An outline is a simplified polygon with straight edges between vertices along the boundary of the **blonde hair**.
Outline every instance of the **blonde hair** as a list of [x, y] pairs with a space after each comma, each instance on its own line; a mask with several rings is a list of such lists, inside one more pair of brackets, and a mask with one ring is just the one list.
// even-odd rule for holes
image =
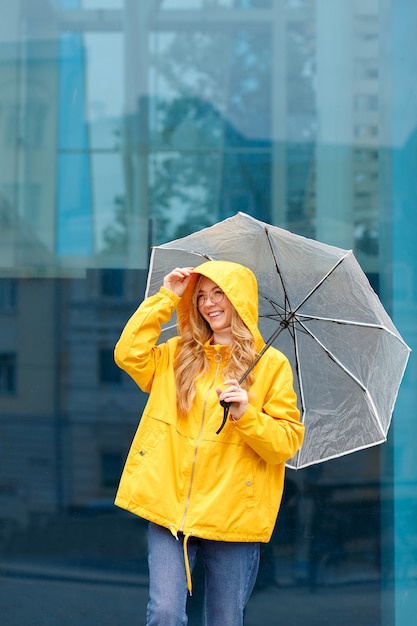
[[[209, 364], [204, 351], [204, 344], [209, 340], [213, 333], [209, 325], [199, 313], [196, 304], [196, 296], [203, 276], [199, 276], [193, 291], [189, 313], [189, 320], [183, 329], [174, 363], [177, 394], [177, 403], [180, 413], [186, 413], [190, 411], [196, 392], [196, 380], [208, 370]], [[230, 360], [222, 372], [224, 379], [234, 378], [238, 381], [256, 357], [254, 337], [233, 307], [232, 313], [231, 326], [232, 341], [230, 347]], [[249, 389], [254, 379], [252, 372], [242, 382], [242, 388]]]

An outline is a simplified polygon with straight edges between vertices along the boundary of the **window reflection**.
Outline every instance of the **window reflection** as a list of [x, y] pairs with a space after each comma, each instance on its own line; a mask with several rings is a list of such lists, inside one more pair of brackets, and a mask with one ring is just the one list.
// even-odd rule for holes
[[1, 278], [0, 281], [0, 312], [5, 311], [11, 311], [11, 312], [15, 309], [17, 301], [17, 281], [14, 279]]
[[11, 394], [16, 394], [16, 361], [17, 355], [14, 353], [4, 352], [0, 352], [0, 395]]
[[121, 33], [87, 33], [83, 37], [86, 59], [86, 92], [85, 113], [89, 128], [89, 143], [91, 150], [121, 150], [122, 126], [124, 111], [124, 96], [123, 71], [124, 63], [123, 38]]

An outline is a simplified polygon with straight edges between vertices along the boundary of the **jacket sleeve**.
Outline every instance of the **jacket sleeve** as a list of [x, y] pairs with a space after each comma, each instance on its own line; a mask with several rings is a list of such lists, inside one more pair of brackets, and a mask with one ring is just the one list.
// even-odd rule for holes
[[263, 459], [267, 462], [273, 464], [283, 463], [292, 458], [301, 446], [304, 434], [304, 426], [300, 421], [300, 413], [297, 407], [297, 398], [293, 386], [293, 374], [288, 360], [284, 357], [280, 361], [271, 378], [271, 383], [265, 394], [262, 410], [258, 411], [253, 405], [249, 404], [245, 413], [234, 425], [242, 439]]
[[115, 347], [114, 358], [117, 365], [131, 376], [142, 390], [149, 393], [152, 386], [153, 378], [164, 349], [165, 343], [160, 346], [155, 345], [161, 333], [161, 326], [171, 318], [173, 312], [181, 298], [162, 286], [157, 293], [144, 300], [128, 321]]

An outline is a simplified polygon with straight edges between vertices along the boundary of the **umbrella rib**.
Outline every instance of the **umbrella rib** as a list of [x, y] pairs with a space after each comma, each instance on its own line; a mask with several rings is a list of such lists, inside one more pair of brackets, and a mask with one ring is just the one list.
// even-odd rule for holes
[[284, 294], [285, 303], [283, 309], [286, 318], [288, 310], [291, 310], [290, 303], [287, 292], [281, 272], [273, 249], [270, 236], [269, 229], [265, 227], [266, 238], [268, 242], [270, 250], [275, 266], [277, 273], [279, 277]]
[[268, 228], [265, 227], [266, 236], [277, 273], [280, 279], [285, 299], [285, 304], [284, 308], [285, 319], [287, 319], [288, 310], [290, 312], [289, 321], [294, 318], [295, 314], [305, 303], [320, 287], [345, 259], [352, 254], [352, 250], [347, 250], [343, 255], [325, 275], [320, 280], [306, 296], [297, 306], [294, 310], [291, 311], [290, 302], [284, 282], [277, 260], [274, 253]]
[[294, 310], [293, 313], [297, 312], [305, 303], [320, 287], [327, 279], [339, 266], [346, 258], [352, 254], [352, 250], [348, 250], [335, 264], [320, 280], [306, 296], [297, 306]]
[[294, 345], [295, 367], [295, 373], [298, 383], [299, 390], [300, 394], [300, 404], [301, 422], [304, 423], [304, 419], [306, 414], [305, 409], [306, 406], [305, 401], [305, 397], [303, 384], [303, 380], [301, 374], [299, 351], [298, 339], [297, 334], [294, 327], [291, 327], [290, 333], [293, 339]]
[[340, 367], [362, 390], [365, 394], [370, 402], [375, 419], [382, 433], [384, 433], [384, 429], [382, 424], [378, 416], [378, 412], [376, 408], [375, 404], [368, 390], [360, 380], [334, 355], [330, 351], [320, 340], [317, 336], [306, 327], [299, 319], [298, 323], [303, 327], [305, 332], [312, 337], [334, 363]]
[[403, 344], [406, 343], [398, 335], [389, 328], [381, 324], [376, 324], [369, 322], [362, 322], [351, 320], [331, 318], [305, 314], [297, 314], [296, 319], [301, 325], [303, 321], [310, 321], [310, 320], [327, 322], [328, 323], [333, 323], [341, 325], [362, 327], [365, 328], [371, 328], [376, 330], [380, 330], [386, 332], [399, 341]]
[[[370, 322], [362, 322], [353, 320], [331, 317], [327, 317], [315, 315], [311, 315], [306, 313], [296, 313], [294, 311], [290, 318], [300, 322], [313, 320], [316, 321], [321, 321], [329, 323], [333, 323], [341, 325], [363, 327], [382, 330], [387, 332], [398, 339], [398, 335], [390, 329], [382, 324], [378, 324]], [[265, 319], [269, 319], [278, 321], [277, 316], [281, 319], [285, 319], [282, 313], [278, 310], [274, 314], [270, 313], [270, 314], [261, 315], [258, 317]], [[271, 300], [265, 297], [272, 306], [279, 306]]]

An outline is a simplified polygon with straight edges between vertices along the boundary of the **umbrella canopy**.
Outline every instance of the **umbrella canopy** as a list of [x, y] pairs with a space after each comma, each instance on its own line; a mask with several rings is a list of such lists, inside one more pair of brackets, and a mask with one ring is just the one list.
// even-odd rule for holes
[[[398, 391], [407, 362], [410, 350], [398, 332], [351, 251], [320, 243], [257, 220], [243, 213], [239, 214], [185, 237], [153, 248], [146, 294], [151, 295], [159, 289], [165, 275], [174, 267], [196, 266], [208, 260], [234, 261], [250, 268], [257, 276], [259, 291], [259, 327], [264, 339], [285, 354], [292, 365], [301, 418], [305, 426], [304, 444], [286, 466], [297, 469], [382, 443], [386, 439]], [[162, 340], [177, 332], [175, 319], [163, 329]]]

